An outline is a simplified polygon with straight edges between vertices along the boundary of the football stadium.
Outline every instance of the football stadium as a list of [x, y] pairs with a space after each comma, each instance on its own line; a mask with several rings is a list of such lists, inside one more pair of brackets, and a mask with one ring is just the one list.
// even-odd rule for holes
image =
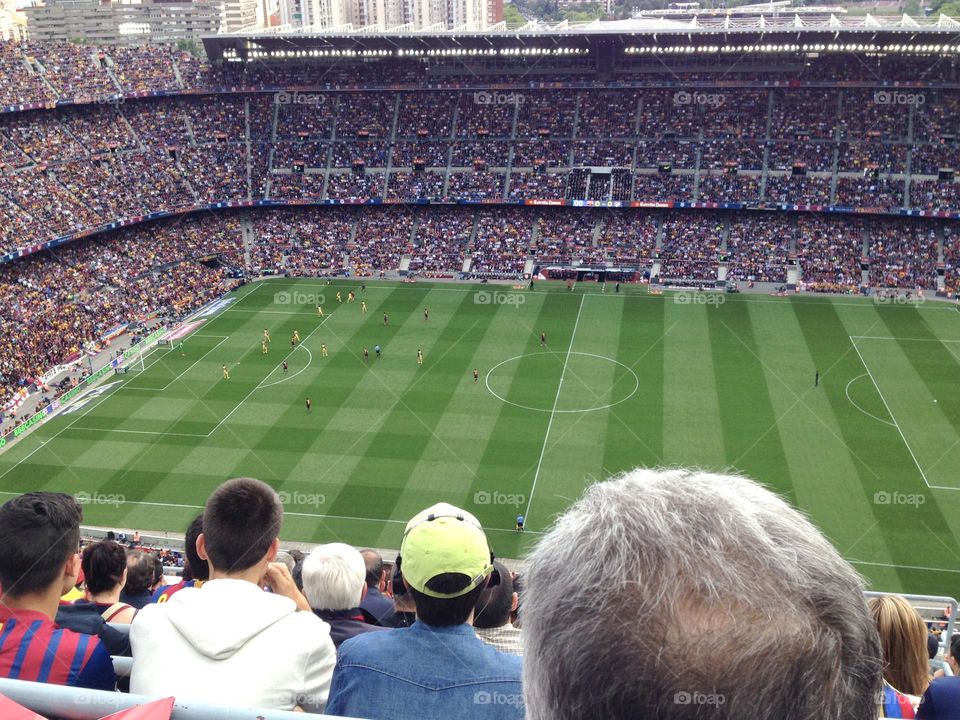
[[960, 578], [960, 23], [944, 15], [924, 19], [771, 12], [750, 17], [721, 14], [490, 28], [343, 28], [208, 35], [199, 56], [169, 45], [121, 47], [56, 42], [0, 41], [0, 717], [102, 718], [116, 711], [180, 720], [290, 717], [293, 710], [356, 718], [960, 718], [960, 642], [954, 634]]

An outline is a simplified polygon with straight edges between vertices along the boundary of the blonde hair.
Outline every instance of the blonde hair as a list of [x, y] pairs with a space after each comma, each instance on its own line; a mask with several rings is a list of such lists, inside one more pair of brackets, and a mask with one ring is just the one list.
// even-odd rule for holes
[[927, 632], [925, 624], [918, 612], [902, 597], [894, 594], [871, 598], [868, 603], [869, 608], [880, 637], [884, 661], [884, 679], [900, 692], [913, 695], [922, 695], [929, 683], [928, 674], [928, 661], [926, 641]]

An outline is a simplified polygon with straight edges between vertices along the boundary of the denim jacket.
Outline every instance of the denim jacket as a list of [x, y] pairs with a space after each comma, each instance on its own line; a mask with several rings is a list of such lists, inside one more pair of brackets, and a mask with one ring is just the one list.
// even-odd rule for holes
[[468, 718], [480, 720], [512, 720], [524, 717], [521, 680], [522, 658], [499, 652], [481, 642], [471, 626], [436, 627], [417, 621], [411, 627], [361, 635], [344, 642], [340, 647], [327, 706], [325, 712], [330, 715], [386, 720], [408, 718], [447, 720], [451, 718]]

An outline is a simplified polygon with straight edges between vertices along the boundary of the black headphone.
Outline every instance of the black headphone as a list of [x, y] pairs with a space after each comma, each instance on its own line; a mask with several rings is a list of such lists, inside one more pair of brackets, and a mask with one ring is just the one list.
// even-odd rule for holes
[[[404, 583], [401, 566], [402, 560], [401, 556], [398, 552], [394, 565], [391, 581], [391, 590], [394, 597], [406, 595], [408, 590]], [[424, 522], [430, 522], [442, 517], [453, 517], [461, 521], [467, 521], [461, 513], [454, 514], [436, 515], [432, 513], [417, 524], [405, 530], [401, 545], [401, 549], [408, 533]], [[500, 580], [499, 572], [494, 568], [485, 580], [484, 587], [490, 587], [499, 584]], [[490, 553], [490, 567], [494, 566], [495, 554], [491, 548]], [[478, 581], [477, 586], [481, 586]]]

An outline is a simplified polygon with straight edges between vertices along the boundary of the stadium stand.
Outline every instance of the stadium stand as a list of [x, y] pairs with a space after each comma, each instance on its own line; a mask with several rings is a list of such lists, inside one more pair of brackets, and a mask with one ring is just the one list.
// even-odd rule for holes
[[[758, 32], [738, 48], [691, 45], [653, 45], [645, 35], [609, 33], [595, 47], [571, 34], [481, 38], [499, 53], [467, 57], [444, 36], [412, 40], [370, 33], [364, 41], [332, 34], [329, 45], [345, 52], [320, 55], [305, 37], [300, 50], [277, 50], [269, 39], [240, 47], [229, 38], [208, 39], [209, 61], [166, 47], [117, 48], [67, 43], [0, 43], [0, 318], [0, 406], [13, 420], [27, 388], [43, 388], [49, 401], [68, 388], [45, 388], [46, 372], [108, 349], [117, 331], [141, 337], [155, 319], [178, 320], [236, 287], [243, 277], [352, 275], [522, 280], [615, 268], [629, 279], [724, 288], [729, 281], [829, 293], [922, 292], [955, 298], [960, 289], [960, 147], [956, 133], [960, 106], [956, 51], [935, 27], [908, 25], [924, 44], [909, 47], [878, 26], [876, 34], [887, 50], [855, 45], [841, 29], [790, 28], [786, 46], [748, 44], [779, 30]], [[806, 692], [804, 700], [824, 703], [812, 716], [836, 716], [843, 701], [872, 707], [881, 682], [870, 618], [852, 597], [863, 589], [814, 529], [795, 517], [794, 532], [831, 561], [836, 594], [848, 596], [846, 638], [860, 667], [832, 686], [838, 697]], [[0, 680], [0, 692], [53, 716], [65, 705], [120, 709], [140, 701], [136, 696], [37, 688], [23, 681]], [[941, 617], [946, 598], [909, 598], [927, 626], [949, 642], [957, 604]], [[563, 560], [546, 553], [532, 577], [538, 602], [547, 603]], [[803, 598], [806, 590], [791, 573], [770, 576], [754, 597]], [[174, 717], [195, 720], [247, 716], [224, 705], [180, 707]], [[531, 718], [564, 716], [535, 690]], [[558, 554], [594, 545], [554, 538], [545, 547]], [[788, 511], [747, 483], [766, 513]], [[155, 550], [159, 564], [182, 566], [179, 552]], [[568, 622], [559, 600], [539, 615]], [[738, 709], [744, 718], [756, 712], [754, 691]], [[528, 658], [560, 634], [546, 631]], [[690, 483], [672, 483], [663, 493], [687, 493]], [[538, 632], [537, 603], [530, 603], [531, 631]], [[290, 717], [269, 707], [257, 713], [264, 718]], [[593, 713], [616, 718], [614, 709], [589, 706]], [[793, 37], [810, 31], [802, 50]], [[341, 675], [341, 698], [352, 693]], [[904, 689], [919, 696], [923, 681]]]

